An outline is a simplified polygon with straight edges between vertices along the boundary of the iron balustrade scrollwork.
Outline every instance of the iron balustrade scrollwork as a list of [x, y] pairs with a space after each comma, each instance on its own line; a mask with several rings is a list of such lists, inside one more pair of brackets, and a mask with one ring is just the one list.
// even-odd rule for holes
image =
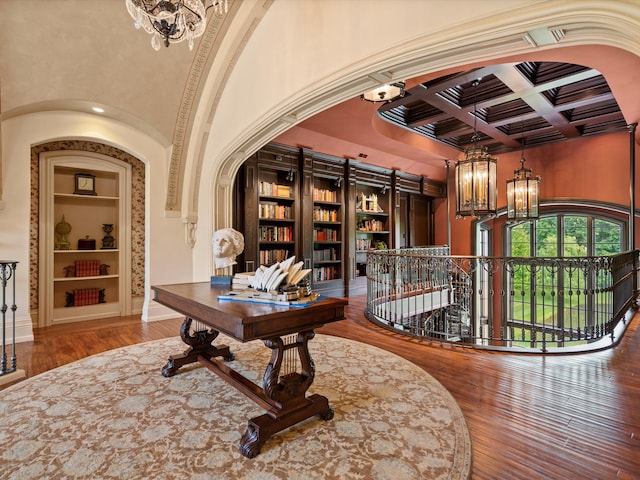
[[[15, 372], [17, 368], [17, 359], [15, 351], [16, 311], [17, 310], [15, 288], [15, 273], [18, 261], [0, 261], [0, 277], [2, 284], [2, 303], [0, 307], [2, 314], [2, 333], [0, 359], [0, 376], [10, 373]], [[11, 360], [8, 365], [7, 352], [8, 354], [7, 335], [8, 326], [7, 323], [7, 312], [10, 308], [12, 315], [10, 328], [11, 332]], [[10, 306], [7, 305], [8, 287], [11, 279], [11, 296], [12, 302]]]
[[387, 328], [430, 341], [468, 347], [539, 353], [577, 351], [590, 351], [614, 345], [619, 340], [630, 316], [630, 309], [637, 306], [638, 284], [638, 250], [611, 256], [573, 257], [497, 257], [451, 256], [447, 247], [421, 247], [372, 251], [367, 254], [367, 306], [365, 314], [372, 321]]

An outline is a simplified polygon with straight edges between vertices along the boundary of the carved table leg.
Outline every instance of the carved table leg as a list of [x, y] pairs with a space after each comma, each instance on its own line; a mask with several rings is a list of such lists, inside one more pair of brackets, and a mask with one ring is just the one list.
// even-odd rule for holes
[[[314, 337], [316, 333], [312, 330], [298, 333], [295, 343], [285, 344], [282, 338], [278, 337], [264, 340], [264, 344], [272, 350], [271, 358], [263, 377], [263, 389], [271, 408], [263, 415], [250, 419], [247, 429], [238, 445], [241, 453], [248, 458], [252, 458], [259, 454], [262, 446], [272, 435], [304, 420], [317, 415], [326, 420], [333, 418], [334, 411], [330, 406], [326, 397], [317, 394], [306, 397], [306, 392], [314, 380], [315, 372], [315, 367], [308, 349], [308, 341]], [[287, 350], [297, 348], [298, 358], [301, 364], [301, 372], [285, 372], [281, 375], [284, 360], [288, 362], [287, 355], [292, 353]]]
[[186, 317], [180, 329], [180, 335], [184, 343], [190, 346], [180, 355], [174, 355], [170, 357], [167, 363], [162, 369], [162, 375], [166, 377], [172, 376], [183, 366], [198, 361], [198, 355], [204, 355], [210, 358], [215, 357], [222, 357], [226, 361], [233, 361], [234, 355], [226, 345], [215, 346], [211, 343], [218, 337], [219, 332], [213, 329], [196, 331], [193, 335], [190, 332], [192, 322], [192, 318]]

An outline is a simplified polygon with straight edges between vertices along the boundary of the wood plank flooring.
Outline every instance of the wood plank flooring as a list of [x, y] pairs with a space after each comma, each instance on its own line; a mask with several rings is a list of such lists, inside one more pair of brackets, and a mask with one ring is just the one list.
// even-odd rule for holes
[[[473, 479], [554, 479], [626, 479], [640, 479], [640, 336], [637, 317], [632, 321], [619, 347], [607, 351], [578, 355], [543, 356], [480, 352], [468, 349], [444, 347], [410, 339], [370, 324], [364, 317], [365, 296], [349, 298], [347, 320], [323, 327], [317, 332], [359, 340], [395, 353], [422, 367], [445, 386], [459, 404], [467, 422], [473, 447]], [[56, 326], [35, 331], [35, 342], [17, 344], [18, 366], [31, 376], [78, 359], [118, 347], [177, 335], [182, 318], [144, 324], [137, 316]]]

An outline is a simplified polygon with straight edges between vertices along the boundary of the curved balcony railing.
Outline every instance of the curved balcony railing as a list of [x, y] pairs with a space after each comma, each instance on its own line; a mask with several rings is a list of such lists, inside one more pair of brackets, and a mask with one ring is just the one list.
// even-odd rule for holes
[[610, 347], [618, 342], [631, 316], [630, 308], [635, 307], [638, 290], [637, 276], [639, 251], [631, 251], [612, 256], [551, 258], [449, 256], [447, 247], [425, 247], [369, 252], [367, 256], [367, 318], [380, 325], [408, 335], [439, 342], [468, 347], [539, 353], [589, 351]]

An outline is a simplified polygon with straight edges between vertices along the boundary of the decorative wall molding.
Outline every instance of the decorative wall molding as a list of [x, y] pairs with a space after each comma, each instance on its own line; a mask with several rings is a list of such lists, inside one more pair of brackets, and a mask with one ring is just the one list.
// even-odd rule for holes
[[[376, 73], [388, 75], [389, 79], [404, 79], [457, 67], [464, 69], [467, 65], [497, 61], [513, 55], [528, 54], [542, 49], [533, 49], [524, 38], [526, 31], [546, 25], [562, 26], [567, 35], [555, 48], [595, 44], [622, 48], [640, 55], [640, 44], [629, 40], [637, 31], [630, 6], [592, 1], [582, 3], [579, 11], [571, 1], [557, 1], [508, 11], [490, 18], [483, 18], [445, 30], [429, 32], [404, 44], [396, 44], [391, 48], [335, 71], [331, 76], [318, 80], [309, 91], [292, 92], [288, 102], [267, 113], [261, 123], [249, 124], [243, 134], [233, 145], [234, 151], [244, 155], [229, 155], [215, 170], [212, 189], [216, 192], [215, 219], [231, 218], [232, 193], [222, 185], [221, 172], [235, 173], [246, 158], [292, 126], [323, 110], [355, 96], [376, 84], [371, 76]], [[217, 228], [224, 227], [219, 220]]]
[[93, 152], [108, 156], [130, 164], [132, 168], [131, 213], [131, 297], [145, 295], [145, 179], [145, 166], [143, 162], [130, 154], [118, 148], [101, 143], [79, 140], [59, 140], [38, 145], [31, 147], [31, 193], [29, 247], [29, 279], [30, 311], [38, 310], [39, 286], [39, 174], [40, 170], [39, 155], [43, 152], [71, 150]]

